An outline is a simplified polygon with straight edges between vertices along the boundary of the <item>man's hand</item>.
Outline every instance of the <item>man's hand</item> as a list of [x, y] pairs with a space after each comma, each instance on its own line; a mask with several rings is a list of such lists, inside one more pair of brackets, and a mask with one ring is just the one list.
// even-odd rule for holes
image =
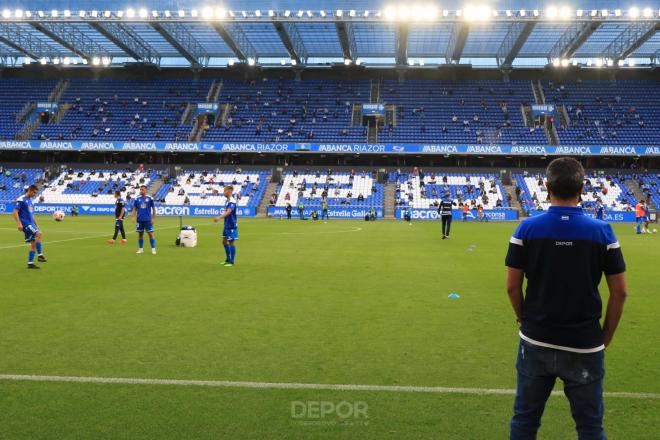
[[19, 231], [23, 231], [23, 225], [19, 223], [17, 226]]
[[218, 217], [214, 217], [213, 220], [216, 223], [220, 221], [221, 220], [221, 216], [216, 216]]

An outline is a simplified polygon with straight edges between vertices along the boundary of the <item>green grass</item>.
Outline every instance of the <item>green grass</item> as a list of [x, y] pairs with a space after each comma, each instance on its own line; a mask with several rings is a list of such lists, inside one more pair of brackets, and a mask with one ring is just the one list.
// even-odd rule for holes
[[[129, 245], [106, 245], [104, 232], [112, 232], [112, 219], [97, 217], [66, 218], [61, 224], [42, 217], [48, 261], [39, 272], [25, 269], [26, 249], [9, 216], [0, 217], [0, 261], [3, 283], [0, 293], [0, 374], [22, 374], [280, 382], [514, 388], [517, 330], [504, 290], [504, 256], [514, 224], [455, 224], [451, 241], [440, 241], [439, 223], [365, 222], [337, 221], [325, 222], [241, 219], [236, 267], [221, 267], [224, 254], [219, 242], [220, 227], [207, 219], [187, 219], [198, 228], [199, 246], [193, 250], [173, 247], [179, 219], [160, 218], [157, 224], [158, 254], [135, 255], [136, 234], [129, 233]], [[411, 438], [486, 439], [506, 437], [513, 396], [188, 387], [156, 385], [115, 385], [0, 381], [0, 438]], [[606, 391], [659, 393], [660, 278], [655, 271], [660, 254], [657, 236], [636, 236], [631, 225], [615, 226], [627, 262], [630, 295], [619, 332], [607, 354]], [[660, 399], [607, 398], [606, 425], [610, 438], [652, 439], [660, 429]], [[368, 405], [368, 420], [354, 423], [305, 424], [291, 416], [292, 400], [365, 401]], [[567, 400], [553, 396], [545, 416], [541, 439], [574, 438]], [[462, 295], [457, 301], [446, 298], [452, 291]]]

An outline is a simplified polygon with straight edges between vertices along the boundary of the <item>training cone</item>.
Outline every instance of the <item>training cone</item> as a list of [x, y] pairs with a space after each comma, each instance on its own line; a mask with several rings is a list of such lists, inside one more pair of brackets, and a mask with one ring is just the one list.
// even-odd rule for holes
[[453, 299], [454, 299], [461, 298], [459, 297], [461, 296], [456, 293], [452, 293], [448, 295], [448, 298]]

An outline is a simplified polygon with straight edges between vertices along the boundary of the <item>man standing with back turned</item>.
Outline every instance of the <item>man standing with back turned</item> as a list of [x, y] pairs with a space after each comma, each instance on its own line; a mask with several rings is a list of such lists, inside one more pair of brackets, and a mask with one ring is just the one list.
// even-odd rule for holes
[[449, 239], [450, 232], [452, 219], [452, 210], [455, 203], [450, 197], [450, 193], [445, 193], [444, 197], [440, 201], [438, 209], [438, 213], [441, 217], [442, 229], [442, 240]]
[[[562, 379], [580, 440], [596, 439], [604, 440], [603, 411], [604, 349], [610, 344], [622, 314], [627, 291], [624, 262], [620, 247], [610, 225], [585, 215], [579, 206], [585, 172], [579, 162], [571, 158], [560, 158], [551, 162], [547, 169], [547, 188], [552, 205], [546, 213], [522, 221], [510, 241], [506, 262], [508, 269], [507, 292], [520, 326], [517, 362], [517, 387], [510, 433], [510, 440], [535, 439], [546, 402], [558, 377]], [[600, 323], [602, 305], [598, 287], [604, 272], [610, 294], [602, 329]], [[523, 298], [523, 278], [527, 277], [527, 288]]]

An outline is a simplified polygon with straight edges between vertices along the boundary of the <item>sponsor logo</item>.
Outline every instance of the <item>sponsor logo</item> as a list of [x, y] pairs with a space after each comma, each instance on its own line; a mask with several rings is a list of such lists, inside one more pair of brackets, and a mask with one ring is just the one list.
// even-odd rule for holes
[[80, 146], [81, 151], [82, 150], [113, 150], [116, 148], [115, 147], [114, 143], [110, 142], [82, 142]]
[[542, 155], [546, 155], [546, 148], [542, 146], [511, 146], [511, 153], [518, 154], [525, 154]]
[[226, 143], [221, 146], [220, 150], [224, 152], [268, 152], [289, 151], [289, 144], [250, 144], [242, 143], [236, 144], [230, 143]]
[[167, 151], [195, 151], [199, 150], [199, 145], [196, 143], [166, 143], [164, 149]]
[[[363, 219], [368, 213], [368, 209], [328, 209], [328, 216], [331, 218], [350, 218]], [[284, 207], [269, 208], [269, 215], [276, 217], [282, 217], [286, 216], [286, 211]], [[312, 211], [316, 210], [321, 215], [321, 207], [317, 209], [308, 208], [304, 209], [304, 216], [307, 218], [311, 217]], [[382, 209], [376, 209], [376, 213], [377, 217], [381, 218], [383, 217], [383, 213]], [[292, 216], [297, 217], [299, 212], [295, 208], [292, 212]]]
[[556, 246], [561, 246], [568, 247], [573, 246], [573, 242], [567, 241], [556, 241]]
[[555, 152], [559, 155], [567, 154], [570, 155], [587, 155], [592, 154], [590, 147], [566, 146], [557, 146]]
[[533, 111], [546, 112], [554, 112], [555, 108], [555, 106], [553, 105], [532, 105], [532, 109]]
[[[517, 212], [512, 210], [484, 210], [484, 215], [487, 219], [497, 221], [518, 220]], [[434, 209], [412, 209], [412, 220], [436, 220], [440, 218], [440, 214]], [[396, 217], [400, 219], [404, 218], [406, 210], [404, 209], [397, 209], [396, 213]], [[458, 210], [452, 210], [452, 217], [458, 219], [462, 217], [462, 211]], [[476, 218], [473, 214], [474, 210], [471, 210], [468, 218]]]
[[493, 146], [475, 145], [467, 145], [467, 153], [480, 154], [499, 154], [503, 152], [501, 146], [491, 145]]
[[660, 155], [660, 147], [647, 147], [644, 154], [649, 155]]
[[601, 151], [600, 152], [601, 154], [622, 155], [636, 155], [637, 153], [634, 147], [601, 147]]
[[197, 105], [197, 109], [199, 110], [212, 111], [217, 111], [218, 109], [218, 104], [214, 103], [201, 103]]
[[203, 144], [202, 147], [202, 149], [208, 151], [215, 150], [215, 145], [213, 144]]
[[49, 141], [45, 141], [40, 143], [40, 149], [49, 150], [72, 150], [75, 148], [71, 142]]
[[32, 144], [30, 142], [26, 141], [0, 141], [0, 149], [8, 150], [19, 149], [30, 149], [32, 148]]
[[377, 144], [321, 144], [318, 148], [318, 152], [339, 153], [384, 153], [386, 149], [385, 145]]
[[122, 150], [141, 151], [153, 151], [157, 150], [157, 146], [155, 143], [145, 142], [127, 142], [122, 145]]
[[394, 145], [390, 148], [394, 151], [397, 152], [405, 152], [406, 148], [404, 146]]
[[156, 211], [157, 215], [168, 216], [190, 216], [190, 207], [180, 206], [157, 206]]
[[422, 148], [422, 153], [443, 154], [458, 153], [458, 147], [454, 145], [424, 145]]

